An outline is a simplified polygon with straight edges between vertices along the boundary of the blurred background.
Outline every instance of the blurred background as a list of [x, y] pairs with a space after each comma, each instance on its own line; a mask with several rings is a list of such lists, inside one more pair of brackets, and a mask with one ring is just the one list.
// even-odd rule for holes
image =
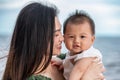
[[[14, 27], [19, 11], [26, 5], [31, 2], [35, 1], [48, 2], [52, 3], [56, 5], [60, 11], [59, 15], [59, 19], [61, 23], [61, 26], [64, 21], [69, 15], [71, 13], [75, 11], [76, 10], [85, 10], [93, 19], [95, 23], [96, 27], [96, 39], [94, 45], [97, 48], [102, 52], [103, 56], [103, 61], [106, 68], [106, 70], [105, 75], [107, 80], [120, 80], [120, 76], [119, 78], [120, 72], [120, 0], [91, 0], [93, 1], [87, 0], [48, 0], [0, 0], [0, 78], [1, 78], [3, 73], [7, 57], [6, 56], [9, 49], [10, 41]], [[62, 53], [64, 53], [67, 51], [63, 43]]]

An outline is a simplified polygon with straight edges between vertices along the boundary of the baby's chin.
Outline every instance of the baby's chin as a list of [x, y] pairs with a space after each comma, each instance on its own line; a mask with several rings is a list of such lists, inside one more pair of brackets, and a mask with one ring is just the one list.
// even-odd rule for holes
[[82, 53], [84, 51], [75, 51], [77, 52], [73, 52], [73, 55]]

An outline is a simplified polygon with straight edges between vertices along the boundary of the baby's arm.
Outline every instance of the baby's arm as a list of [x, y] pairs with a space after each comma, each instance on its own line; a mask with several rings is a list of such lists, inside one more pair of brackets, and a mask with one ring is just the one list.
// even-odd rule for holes
[[63, 68], [63, 60], [56, 56], [52, 56], [51, 63], [53, 65], [57, 67], [58, 67], [59, 70], [62, 70]]
[[82, 76], [87, 69], [89, 65], [90, 65], [92, 60], [94, 59], [92, 58], [82, 58], [84, 59], [77, 60], [77, 61], [74, 66], [70, 74], [69, 80], [79, 80], [83, 77]]

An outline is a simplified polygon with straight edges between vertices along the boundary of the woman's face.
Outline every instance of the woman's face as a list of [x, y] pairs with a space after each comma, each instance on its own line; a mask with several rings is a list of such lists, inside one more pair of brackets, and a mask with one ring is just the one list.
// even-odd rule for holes
[[61, 26], [59, 21], [57, 17], [55, 17], [55, 27], [54, 36], [54, 40], [53, 51], [53, 55], [59, 55], [61, 51], [62, 45], [61, 45], [63, 40], [64, 40], [63, 36], [61, 32]]

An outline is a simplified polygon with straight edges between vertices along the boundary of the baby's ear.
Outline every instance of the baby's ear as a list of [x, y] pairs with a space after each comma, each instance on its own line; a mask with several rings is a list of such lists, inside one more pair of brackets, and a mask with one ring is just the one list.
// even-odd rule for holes
[[92, 37], [92, 42], [94, 42], [95, 38], [94, 34]]

